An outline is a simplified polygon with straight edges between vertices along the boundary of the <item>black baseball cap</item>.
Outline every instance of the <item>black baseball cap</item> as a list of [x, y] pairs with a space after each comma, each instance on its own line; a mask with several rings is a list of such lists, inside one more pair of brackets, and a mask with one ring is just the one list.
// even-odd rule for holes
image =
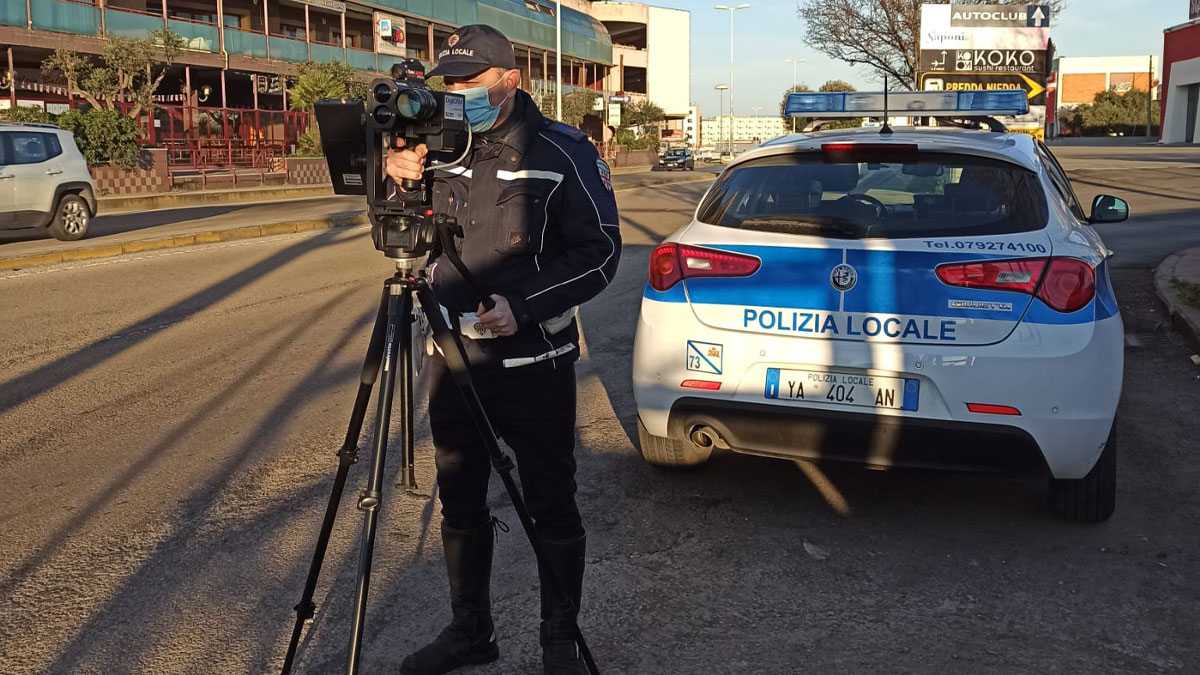
[[437, 66], [425, 76], [471, 77], [493, 67], [512, 69], [517, 68], [514, 51], [511, 43], [505, 35], [490, 26], [479, 24], [461, 26], [448, 37], [437, 54]]

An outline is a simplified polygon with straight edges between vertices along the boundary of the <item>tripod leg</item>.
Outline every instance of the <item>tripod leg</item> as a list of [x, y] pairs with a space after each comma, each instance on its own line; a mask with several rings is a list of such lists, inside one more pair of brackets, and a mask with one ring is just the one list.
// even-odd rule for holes
[[[492, 464], [504, 485], [533, 550], [540, 569], [544, 572], [561, 606], [569, 610], [563, 615], [574, 616], [574, 604], [567, 593], [563, 583], [549, 563], [545, 550], [521, 493], [512, 475], [514, 463], [500, 448], [494, 429], [473, 385], [463, 349], [458, 337], [449, 327], [437, 301], [424, 279], [417, 281], [416, 294], [420, 308], [433, 330], [434, 338], [444, 357], [453, 379], [463, 396], [475, 426], [488, 449]], [[572, 631], [581, 655], [591, 675], [598, 675], [598, 669], [577, 622], [572, 619]]]
[[[397, 332], [410, 331], [412, 296], [405, 282], [390, 284], [387, 304], [386, 334], [383, 347], [382, 380], [378, 397], [378, 409], [373, 445], [373, 458], [367, 486], [361, 494], [357, 507], [365, 513], [362, 537], [347, 670], [348, 675], [356, 675], [358, 670], [375, 536], [382, 495], [383, 477], [398, 361], [411, 359], [411, 352], [397, 354], [397, 347], [412, 343], [398, 338]], [[401, 411], [403, 427], [409, 424], [409, 410]]]
[[313, 617], [315, 610], [313, 597], [344, 488], [349, 468], [357, 461], [357, 446], [370, 396], [379, 368], [383, 347], [387, 318], [386, 314], [391, 279], [385, 285], [369, 343], [362, 373], [344, 443], [338, 451], [339, 464], [310, 565], [301, 600], [295, 607], [297, 614], [282, 670], [283, 675], [290, 674], [305, 623]]
[[[400, 408], [411, 417], [414, 402], [413, 387], [413, 346], [412, 293], [406, 293], [406, 313], [403, 322], [400, 326], [399, 374], [400, 378]], [[414, 424], [409, 423], [402, 425], [401, 448], [402, 469], [400, 485], [404, 490], [412, 492], [418, 489], [415, 477], [415, 464]]]

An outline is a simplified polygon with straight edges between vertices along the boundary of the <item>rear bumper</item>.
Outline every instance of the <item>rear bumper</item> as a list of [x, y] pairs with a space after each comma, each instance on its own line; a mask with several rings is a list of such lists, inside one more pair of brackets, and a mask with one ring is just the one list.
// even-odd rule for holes
[[685, 438], [698, 426], [708, 426], [734, 450], [742, 453], [789, 459], [795, 458], [843, 461], [881, 467], [901, 466], [927, 468], [1019, 471], [1044, 470], [1046, 466], [1040, 447], [1027, 431], [1014, 426], [971, 423], [823, 410], [790, 410], [782, 416], [779, 406], [688, 397], [677, 400], [671, 409], [668, 420], [668, 432], [671, 438]]
[[[989, 456], [996, 447], [1021, 445], [1014, 453], [1022, 456], [1030, 446], [1038, 451], [1054, 478], [1080, 479], [1090, 471], [1106, 445], [1121, 392], [1123, 365], [1123, 329], [1119, 315], [1081, 326], [1023, 325], [1000, 344], [977, 346], [853, 342], [752, 334], [711, 328], [698, 322], [686, 304], [644, 300], [643, 305], [634, 346], [633, 387], [639, 415], [649, 434], [687, 441], [689, 425], [707, 424], [726, 435], [730, 445], [742, 452], [783, 457], [827, 457], [878, 465], [1010, 467], [1029, 463], [1025, 457]], [[828, 404], [798, 405], [764, 399], [764, 377], [768, 367], [830, 369], [916, 379], [921, 383], [919, 411], [854, 409]], [[720, 372], [712, 374], [688, 371], [686, 342], [690, 340], [722, 346]], [[968, 402], [1016, 406], [1021, 415], [1008, 416], [970, 412]], [[705, 392], [680, 386], [685, 379], [719, 380], [720, 390]], [[975, 429], [991, 447], [976, 449]]]

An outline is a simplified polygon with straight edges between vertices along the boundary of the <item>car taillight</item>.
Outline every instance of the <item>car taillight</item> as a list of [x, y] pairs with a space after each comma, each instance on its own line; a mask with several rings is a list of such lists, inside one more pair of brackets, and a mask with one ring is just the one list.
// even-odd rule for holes
[[958, 287], [1019, 292], [1036, 296], [1053, 309], [1067, 313], [1079, 310], [1091, 301], [1095, 292], [1095, 276], [1093, 267], [1085, 261], [1066, 257], [1049, 257], [945, 264], [937, 267], [936, 274], [943, 283]]
[[1053, 308], [1063, 312], [1073, 312], [1084, 307], [1093, 299], [1095, 292], [1095, 273], [1091, 265], [1084, 261], [1072, 258], [1052, 258], [1043, 275], [1043, 280], [1037, 296]]
[[756, 257], [723, 251], [669, 243], [658, 247], [651, 253], [649, 268], [649, 283], [656, 291], [666, 291], [684, 278], [715, 277], [743, 277], [753, 275], [759, 268], [762, 262]]

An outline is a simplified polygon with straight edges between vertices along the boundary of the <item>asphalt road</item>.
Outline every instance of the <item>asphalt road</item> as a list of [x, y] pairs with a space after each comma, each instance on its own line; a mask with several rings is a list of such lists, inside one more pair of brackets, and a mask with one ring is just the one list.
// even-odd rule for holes
[[[650, 247], [688, 218], [705, 184], [689, 183], [620, 193], [626, 249], [611, 289], [584, 308], [579, 421], [580, 498], [591, 541], [583, 625], [605, 673], [1058, 673], [1200, 673], [1200, 476], [1195, 439], [1200, 437], [1200, 373], [1154, 301], [1149, 269], [1193, 231], [1198, 208], [1178, 209], [1177, 195], [1132, 202], [1135, 212], [1157, 211], [1162, 221], [1111, 226], [1104, 235], [1117, 252], [1115, 282], [1130, 339], [1117, 443], [1121, 449], [1118, 511], [1105, 525], [1061, 523], [1042, 509], [1044, 482], [1037, 477], [823, 467], [721, 453], [696, 471], [664, 472], [647, 467], [637, 455], [629, 371], [632, 332]], [[201, 246], [0, 275], [7, 349], [0, 358], [0, 667], [2, 673], [269, 673], [279, 665], [335, 466], [382, 277], [391, 271], [360, 228]], [[385, 501], [367, 626], [363, 673], [395, 672], [403, 655], [434, 635], [448, 617], [434, 497], [391, 493]], [[514, 530], [499, 540], [493, 588], [502, 660], [464, 673], [537, 673], [536, 574], [504, 492], [494, 484], [491, 503]], [[317, 598], [319, 612], [301, 651], [300, 673], [337, 673], [345, 653], [360, 517], [352, 505], [366, 473], [365, 461], [354, 469]], [[423, 424], [418, 426], [418, 478], [425, 489], [433, 483], [432, 451]]]

